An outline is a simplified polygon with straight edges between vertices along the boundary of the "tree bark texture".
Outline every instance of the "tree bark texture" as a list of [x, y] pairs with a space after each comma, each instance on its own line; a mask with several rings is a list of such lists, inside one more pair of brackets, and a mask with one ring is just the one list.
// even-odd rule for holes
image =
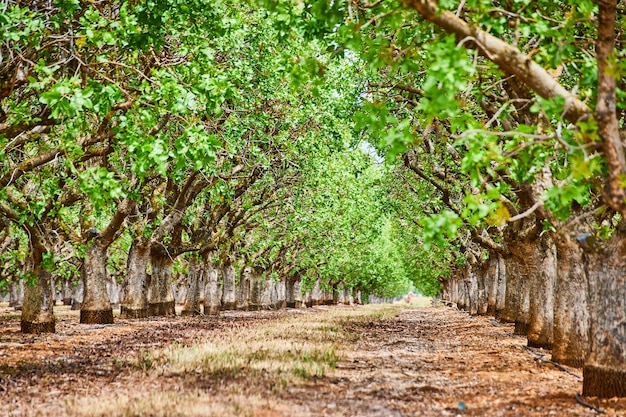
[[233, 264], [229, 259], [220, 265], [220, 271], [222, 279], [222, 310], [234, 310], [236, 307], [236, 290], [235, 269]]
[[606, 398], [615, 397], [626, 397], [626, 225], [622, 222], [615, 234], [606, 242], [599, 244], [587, 256], [590, 310], [590, 351], [583, 368], [583, 395]]
[[250, 294], [249, 305], [249, 309], [255, 311], [262, 309], [262, 302], [263, 284], [260, 271], [254, 268], [252, 268], [250, 272], [249, 279]]
[[108, 275], [106, 266], [107, 258], [107, 246], [103, 245], [96, 239], [90, 243], [86, 251], [81, 272], [84, 288], [83, 300], [80, 312], [80, 322], [88, 324], [108, 324], [113, 323], [113, 313], [107, 289], [107, 285]]
[[173, 260], [167, 253], [160, 249], [152, 247], [150, 253], [151, 278], [148, 288], [148, 294], [147, 298], [148, 304], [148, 316], [172, 316], [176, 314], [175, 309], [175, 300], [172, 285], [172, 272]]
[[248, 310], [249, 308], [251, 288], [250, 275], [251, 275], [252, 267], [246, 266], [241, 270], [239, 282], [236, 294], [236, 308], [239, 310]]
[[301, 285], [301, 281], [300, 280], [296, 280], [293, 285], [294, 303], [294, 308], [302, 308], [306, 306], [304, 297], [302, 291]]
[[506, 298], [505, 300], [507, 289], [507, 275], [505, 259], [503, 255], [497, 253], [497, 291], [495, 305], [495, 309], [494, 316], [500, 320], [504, 311], [506, 306]]
[[562, 364], [574, 367], [582, 367], [589, 348], [589, 313], [587, 273], [585, 268], [582, 247], [565, 236], [555, 236], [558, 269], [555, 289], [554, 308], [554, 337], [552, 353], [552, 360]]
[[202, 285], [202, 272], [194, 256], [189, 261], [188, 267], [187, 284], [187, 288], [185, 300], [181, 315], [186, 316], [193, 316], [201, 314], [200, 305], [200, 288]]
[[11, 280], [9, 284], [9, 306], [15, 308], [13, 309], [17, 311], [21, 311], [23, 307], [24, 299], [24, 294], [25, 290], [24, 285], [24, 279], [18, 279], [16, 280]]
[[554, 294], [556, 282], [557, 269], [556, 258], [556, 247], [550, 235], [544, 234], [536, 244], [531, 246], [533, 253], [528, 262], [535, 262], [534, 275], [530, 277], [530, 292], [528, 340], [528, 346], [548, 349], [552, 348], [553, 343], [554, 299]]
[[55, 318], [53, 312], [54, 301], [52, 287], [53, 283], [52, 278], [52, 274], [41, 267], [42, 255], [42, 251], [36, 248], [32, 248], [29, 262], [31, 273], [36, 278], [35, 285], [25, 285], [24, 292], [24, 300], [21, 317], [21, 329], [22, 333], [38, 334], [43, 333], [55, 333]]
[[204, 306], [204, 315], [218, 315], [221, 307], [221, 289], [219, 283], [219, 274], [218, 270], [214, 265], [211, 259], [210, 255], [204, 257], [203, 263], [204, 261], [205, 285], [205, 294], [206, 300]]
[[124, 296], [121, 305], [121, 313], [120, 317], [125, 319], [144, 318], [148, 316], [148, 311], [146, 293], [147, 267], [150, 256], [150, 249], [149, 244], [146, 239], [140, 237], [133, 239], [128, 255], [126, 271], [126, 281], [124, 291]]
[[272, 294], [274, 289], [273, 286], [273, 282], [271, 278], [266, 275], [261, 281], [261, 299], [260, 301], [261, 309], [270, 309], [272, 306]]

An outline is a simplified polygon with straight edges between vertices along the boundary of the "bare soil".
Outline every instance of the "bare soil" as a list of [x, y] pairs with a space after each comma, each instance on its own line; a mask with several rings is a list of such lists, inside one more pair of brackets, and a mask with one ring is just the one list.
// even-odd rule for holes
[[[339, 349], [340, 360], [335, 369], [322, 376], [306, 377], [284, 386], [278, 383], [272, 375], [228, 374], [207, 376], [197, 372], [177, 374], [152, 372], [141, 367], [142, 354], [176, 344], [184, 346], [200, 342], [211, 335], [231, 329], [254, 329], [307, 314], [312, 316], [328, 314], [333, 309], [360, 309], [346, 306], [262, 312], [226, 312], [218, 317], [180, 318], [156, 318], [144, 320], [118, 320], [112, 325], [83, 325], [78, 323], [78, 313], [60, 309], [56, 334], [36, 336], [19, 333], [19, 319], [6, 308], [0, 310], [0, 416], [52, 416], [109, 414], [99, 409], [106, 403], [119, 403], [120, 415], [131, 416], [223, 415], [270, 416], [596, 416], [597, 412], [578, 403], [574, 395], [581, 390], [580, 370], [568, 368], [569, 373], [547, 362], [550, 352], [525, 349], [525, 338], [512, 335], [513, 327], [488, 317], [473, 317], [450, 307], [394, 308], [397, 314], [390, 318], [371, 317], [339, 320], [336, 325], [340, 332], [347, 333]], [[609, 415], [626, 415], [626, 399], [603, 400], [583, 398]], [[157, 409], [159, 397], [179, 403], [177, 408]]]

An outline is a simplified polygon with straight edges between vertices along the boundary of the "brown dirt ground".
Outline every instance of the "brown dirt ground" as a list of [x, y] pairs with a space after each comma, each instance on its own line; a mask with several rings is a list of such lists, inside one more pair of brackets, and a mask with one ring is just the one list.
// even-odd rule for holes
[[[323, 314], [329, 307], [316, 307], [311, 309], [268, 312], [227, 312], [218, 317], [119, 320], [113, 325], [84, 325], [77, 323], [77, 313], [61, 309], [57, 317], [57, 334], [41, 336], [23, 335], [19, 332], [19, 317], [9, 315], [10, 309], [0, 307], [0, 416], [57, 416], [74, 415], [72, 405], [84, 397], [160, 396], [171, 392], [187, 401], [195, 395], [207, 395], [215, 402], [229, 403], [237, 392], [238, 407], [216, 411], [214, 415], [285, 416], [596, 416], [596, 412], [577, 403], [574, 396], [581, 388], [581, 379], [541, 360], [549, 358], [549, 352], [524, 349], [525, 338], [512, 335], [512, 326], [486, 317], [471, 317], [465, 313], [448, 307], [406, 308], [393, 318], [341, 322], [342, 330], [361, 336], [340, 350], [342, 359], [330, 374], [278, 389], [268, 380], [248, 380], [229, 376], [205, 378], [200, 375], [156, 375], [120, 365], [146, 351], [176, 343], [191, 344], [214, 332], [236, 327], [251, 328], [273, 320], [282, 320], [298, 314]], [[601, 400], [586, 397], [587, 402], [601, 408], [609, 415], [626, 415], [626, 399]], [[176, 410], [164, 414], [155, 412], [129, 412], [123, 415], [181, 415]], [[194, 415], [192, 404], [184, 405], [187, 415]], [[581, 370], [569, 369], [579, 375]]]

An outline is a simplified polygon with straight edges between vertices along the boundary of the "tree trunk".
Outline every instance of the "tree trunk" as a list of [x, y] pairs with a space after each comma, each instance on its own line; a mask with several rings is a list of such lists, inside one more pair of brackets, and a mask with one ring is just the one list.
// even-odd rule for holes
[[527, 275], [523, 275], [518, 278], [519, 292], [519, 302], [518, 309], [515, 321], [514, 334], [519, 335], [527, 336], [528, 332], [530, 317], [530, 283]]
[[83, 299], [84, 290], [84, 286], [82, 278], [79, 278], [78, 282], [72, 291], [72, 303], [71, 310], [75, 311], [80, 310], [82, 305]]
[[24, 300], [21, 317], [21, 331], [24, 333], [37, 334], [50, 332], [55, 333], [55, 318], [53, 312], [54, 303], [52, 285], [52, 274], [41, 267], [42, 257], [42, 251], [32, 247], [31, 258], [29, 261], [31, 274], [35, 277], [35, 285], [26, 285], [24, 289]]
[[495, 312], [496, 308], [498, 291], [498, 256], [492, 253], [489, 258], [487, 262], [488, 262], [485, 281], [486, 291], [487, 307], [486, 314], [493, 316], [495, 316]]
[[295, 286], [295, 279], [296, 278], [292, 277], [286, 280], [285, 287], [286, 294], [285, 299], [285, 304], [286, 308], [295, 308], [295, 300], [296, 300], [294, 292]]
[[504, 306], [500, 313], [499, 319], [508, 323], [515, 323], [518, 315], [521, 298], [521, 280], [518, 265], [514, 257], [511, 255], [503, 258], [504, 267], [506, 282], [504, 301]]
[[285, 299], [286, 293], [285, 280], [281, 280], [275, 281], [273, 283], [275, 297], [273, 305], [273, 309], [284, 309], [286, 305], [286, 297]]
[[147, 266], [150, 256], [150, 247], [146, 240], [142, 238], [135, 238], [132, 242], [128, 255], [126, 273], [126, 281], [123, 299], [121, 305], [121, 313], [120, 317], [125, 319], [144, 318], [148, 317], [148, 311], [146, 293]]
[[477, 277], [473, 265], [468, 265], [466, 272], [466, 278], [467, 292], [466, 290], [468, 311], [471, 315], [478, 315], [478, 303], [479, 291]]
[[252, 267], [246, 266], [241, 270], [239, 282], [238, 289], [236, 293], [236, 308], [239, 310], [249, 310], [251, 287], [251, 283], [250, 278]]
[[272, 309], [272, 301], [273, 283], [270, 277], [266, 275], [261, 281], [261, 298], [260, 303], [262, 309]]
[[515, 323], [514, 335], [527, 335], [529, 322], [530, 294], [530, 279], [532, 266], [528, 264], [529, 260], [527, 257], [529, 253], [529, 243], [524, 242], [510, 245], [511, 247], [512, 256], [507, 257], [506, 269], [507, 273], [507, 288], [505, 313], [502, 318], [505, 321]]
[[504, 256], [497, 254], [497, 274], [496, 283], [497, 289], [494, 316], [499, 319], [501, 318], [506, 305], [506, 299], [507, 279], [506, 266]]
[[236, 307], [236, 296], [235, 273], [235, 269], [233, 263], [229, 260], [227, 260], [222, 262], [220, 266], [220, 270], [222, 278], [222, 286], [223, 290], [222, 295], [222, 310], [234, 310]]
[[558, 269], [555, 289], [554, 308], [554, 337], [552, 353], [552, 360], [565, 365], [576, 367], [582, 367], [589, 348], [589, 314], [587, 273], [585, 269], [582, 249], [578, 244], [563, 236], [556, 236], [557, 259]]
[[199, 268], [194, 255], [193, 257], [189, 260], [187, 282], [187, 288], [184, 306], [181, 314], [184, 316], [193, 316], [201, 314], [200, 305], [200, 288], [202, 284], [202, 275], [203, 271]]
[[588, 264], [588, 277], [590, 301], [590, 351], [583, 368], [583, 395], [605, 398], [616, 397], [626, 397], [626, 230], [623, 222], [609, 241], [596, 245], [587, 256]]
[[321, 288], [320, 279], [318, 278], [315, 283], [311, 291], [311, 306], [317, 306], [322, 304], [322, 301], [323, 297]]
[[221, 307], [221, 289], [219, 283], [219, 274], [211, 259], [211, 255], [205, 255], [204, 258], [205, 287], [205, 294], [206, 300], [204, 306], [204, 315], [218, 315]]
[[165, 252], [159, 248], [152, 247], [150, 251], [151, 278], [148, 288], [148, 294], [147, 298], [148, 304], [148, 316], [172, 316], [176, 315], [175, 308], [175, 300], [172, 288], [172, 271], [173, 259]]
[[255, 311], [262, 309], [262, 303], [263, 283], [261, 279], [261, 272], [252, 267], [250, 272], [249, 281], [250, 292], [249, 303], [249, 309]]
[[113, 312], [107, 290], [107, 270], [106, 266], [107, 256], [107, 247], [94, 240], [88, 247], [86, 251], [81, 272], [84, 288], [83, 300], [80, 312], [80, 323], [91, 324], [108, 324], [113, 323]]
[[9, 300], [9, 306], [14, 308], [14, 310], [19, 311], [23, 310], [24, 296], [25, 291], [24, 284], [24, 279], [19, 279], [10, 281]]
[[107, 278], [106, 285], [107, 291], [111, 306], [114, 308], [120, 307], [120, 287], [118, 283], [115, 275], [108, 275]]
[[71, 282], [67, 279], [63, 279], [62, 282], [61, 291], [62, 301], [63, 305], [70, 306], [71, 306], [72, 302], [72, 291], [70, 283]]
[[304, 297], [303, 296], [301, 285], [301, 280], [299, 279], [294, 282], [293, 286], [294, 302], [294, 307], [297, 308], [302, 308], [306, 306]]
[[[531, 279], [529, 320], [528, 339], [528, 346], [548, 349], [552, 349], [553, 342], [554, 292], [556, 283], [557, 269], [556, 247], [550, 235], [545, 234], [534, 248], [534, 253], [532, 257], [537, 264], [534, 275]], [[533, 262], [529, 258], [528, 263]]]
[[490, 264], [489, 260], [484, 261], [478, 266], [474, 268], [477, 284], [478, 293], [477, 294], [477, 315], [486, 315], [488, 312], [488, 301], [489, 293], [491, 285], [490, 281], [489, 272]]

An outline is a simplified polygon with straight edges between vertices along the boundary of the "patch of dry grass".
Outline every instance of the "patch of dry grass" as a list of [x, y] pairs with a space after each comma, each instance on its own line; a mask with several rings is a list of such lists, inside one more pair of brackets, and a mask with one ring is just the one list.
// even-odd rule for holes
[[[260, 416], [285, 415], [263, 404], [260, 395], [267, 389], [279, 391], [290, 385], [330, 374], [342, 357], [342, 349], [362, 335], [350, 333], [348, 324], [363, 321], [372, 321], [394, 317], [410, 305], [388, 304], [325, 309], [312, 313], [295, 314], [261, 323], [253, 327], [237, 327], [208, 332], [204, 338], [191, 345], [172, 344], [163, 348], [142, 351], [135, 359], [125, 359], [123, 366], [130, 365], [138, 372], [143, 372], [146, 380], [157, 381], [164, 377], [191, 377], [195, 375], [204, 380], [213, 378], [217, 381], [226, 377], [228, 400], [223, 395], [218, 399], [204, 391], [189, 391], [176, 392], [162, 388], [162, 392], [139, 392], [135, 394], [113, 395], [76, 399], [67, 403], [68, 414], [78, 416], [111, 416], [115, 417], [138, 416]], [[258, 414], [259, 410], [264, 410], [264, 414]]]
[[183, 393], [172, 391], [154, 392], [148, 395], [129, 396], [125, 395], [106, 395], [106, 401], [101, 397], [93, 397], [82, 399], [75, 399], [67, 403], [67, 410], [69, 415], [80, 417], [123, 417], [140, 416], [161, 417], [230, 416], [252, 417], [273, 416], [272, 405], [260, 397], [241, 396], [233, 395], [217, 399], [212, 395], [199, 391], [195, 391]]

